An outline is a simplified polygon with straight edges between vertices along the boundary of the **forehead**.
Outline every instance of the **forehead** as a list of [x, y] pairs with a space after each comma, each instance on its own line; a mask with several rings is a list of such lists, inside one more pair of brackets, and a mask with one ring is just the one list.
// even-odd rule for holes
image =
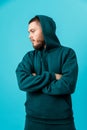
[[29, 30], [33, 28], [34, 29], [41, 28], [40, 22], [38, 21], [34, 21], [30, 23], [28, 27], [28, 31]]

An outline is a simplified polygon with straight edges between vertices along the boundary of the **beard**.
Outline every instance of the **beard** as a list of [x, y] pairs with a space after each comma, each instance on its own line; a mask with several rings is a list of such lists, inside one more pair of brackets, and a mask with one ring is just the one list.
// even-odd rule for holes
[[39, 50], [43, 49], [45, 45], [45, 41], [41, 41], [39, 40], [35, 42], [39, 43], [35, 45], [34, 44], [32, 41], [33, 47], [34, 49]]

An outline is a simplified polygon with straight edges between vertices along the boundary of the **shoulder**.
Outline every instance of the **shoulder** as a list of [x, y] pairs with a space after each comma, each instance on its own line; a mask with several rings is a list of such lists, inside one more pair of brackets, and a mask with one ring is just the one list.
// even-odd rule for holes
[[70, 51], [75, 52], [74, 49], [66, 46], [62, 46], [60, 47], [64, 50], [62, 51]]
[[69, 59], [72, 60], [77, 60], [77, 57], [75, 52], [74, 49], [70, 48], [71, 47], [61, 46], [60, 49], [61, 59], [62, 57], [63, 61], [65, 61]]
[[34, 58], [34, 55], [35, 51], [33, 49], [32, 51], [28, 51], [27, 54], [26, 52], [22, 59], [22, 62], [28, 63], [32, 63]]
[[68, 54], [72, 54], [76, 55], [75, 52], [76, 51], [72, 48], [64, 46], [61, 46], [61, 49], [63, 53]]
[[30, 58], [34, 56], [35, 50], [31, 50], [33, 51], [29, 51], [26, 53], [25, 54], [23, 57], [23, 59], [28, 58]]

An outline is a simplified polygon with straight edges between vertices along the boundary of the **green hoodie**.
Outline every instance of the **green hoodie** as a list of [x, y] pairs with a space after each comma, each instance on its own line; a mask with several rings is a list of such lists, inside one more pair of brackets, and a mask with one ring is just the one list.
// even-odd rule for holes
[[[42, 15], [37, 15], [38, 19], [39, 18], [43, 33], [45, 41], [46, 47], [46, 49], [40, 50], [34, 50], [30, 51], [24, 56], [22, 60], [19, 64], [16, 70], [17, 79], [18, 83], [20, 89], [26, 92], [26, 104], [25, 102], [26, 111], [27, 115], [33, 120], [37, 121], [41, 121], [47, 123], [56, 124], [65, 123], [70, 121], [70, 119], [73, 119], [73, 115], [72, 106], [71, 95], [75, 90], [78, 72], [78, 67], [76, 55], [73, 49], [66, 47], [62, 46], [59, 41], [55, 33], [56, 29], [56, 27], [55, 23], [50, 17]], [[62, 75], [61, 79], [57, 80], [56, 81], [55, 74], [55, 73], [62, 74]], [[33, 76], [32, 73], [36, 73], [36, 76]]]

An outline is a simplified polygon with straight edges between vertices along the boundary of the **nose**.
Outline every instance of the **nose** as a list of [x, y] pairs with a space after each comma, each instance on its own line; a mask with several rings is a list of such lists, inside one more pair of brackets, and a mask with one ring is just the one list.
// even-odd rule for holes
[[32, 33], [29, 34], [29, 39], [32, 39], [34, 37], [30, 34]]

